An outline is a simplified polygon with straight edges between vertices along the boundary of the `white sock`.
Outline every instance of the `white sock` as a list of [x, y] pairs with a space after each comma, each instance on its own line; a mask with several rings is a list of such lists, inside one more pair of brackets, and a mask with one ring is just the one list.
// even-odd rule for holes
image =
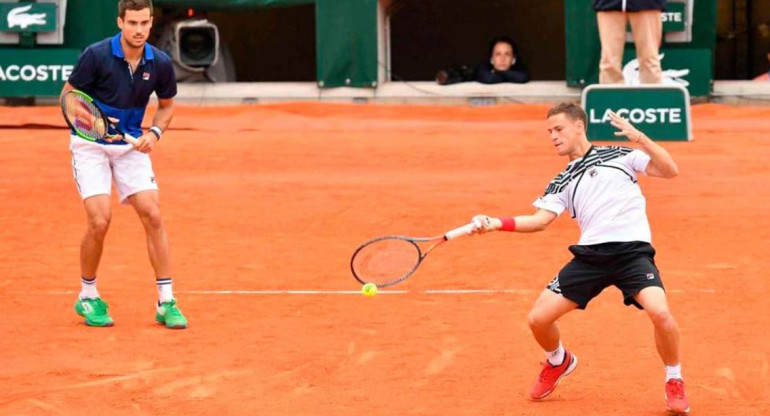
[[80, 299], [96, 299], [100, 297], [96, 286], [96, 276], [94, 276], [93, 279], [88, 280], [84, 277], [81, 277], [81, 290], [79, 296]]
[[671, 379], [682, 379], [681, 370], [681, 363], [679, 363], [674, 366], [665, 366], [666, 374], [666, 382], [667, 382]]
[[159, 303], [169, 302], [174, 299], [173, 295], [172, 286], [172, 280], [171, 276], [166, 278], [162, 278], [156, 279], [156, 283], [158, 288], [158, 295]]
[[554, 366], [557, 366], [562, 364], [565, 358], [565, 350], [559, 341], [559, 347], [555, 350], [550, 352], [546, 352], [546, 356], [549, 363]]

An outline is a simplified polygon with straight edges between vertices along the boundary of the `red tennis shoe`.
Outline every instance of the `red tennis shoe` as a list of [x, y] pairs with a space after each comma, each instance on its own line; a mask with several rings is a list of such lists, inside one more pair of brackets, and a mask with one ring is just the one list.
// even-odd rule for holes
[[541, 399], [553, 392], [561, 378], [570, 374], [576, 367], [578, 362], [577, 357], [565, 350], [565, 356], [561, 365], [555, 366], [551, 365], [548, 361], [542, 363], [543, 367], [537, 380], [534, 385], [530, 394], [533, 399]]
[[681, 414], [686, 414], [690, 412], [690, 406], [685, 391], [685, 386], [682, 379], [675, 378], [667, 381], [665, 387], [665, 396], [667, 409], [672, 413]]

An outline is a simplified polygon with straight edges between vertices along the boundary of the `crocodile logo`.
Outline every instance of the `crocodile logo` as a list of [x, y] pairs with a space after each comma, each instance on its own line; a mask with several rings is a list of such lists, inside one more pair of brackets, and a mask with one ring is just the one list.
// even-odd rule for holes
[[[673, 69], [663, 70], [661, 83], [665, 85], [681, 85], [686, 87], [690, 84], [684, 77], [690, 74], [690, 69], [685, 68], [677, 70]], [[640, 65], [638, 59], [633, 59], [624, 66], [622, 71], [626, 85], [640, 85], [639, 72], [639, 67]], [[659, 54], [659, 59], [662, 63], [665, 54]]]
[[11, 28], [18, 26], [23, 30], [24, 30], [33, 25], [46, 25], [46, 13], [27, 13], [32, 8], [32, 4], [28, 6], [18, 7], [11, 10], [7, 16], [8, 27]]

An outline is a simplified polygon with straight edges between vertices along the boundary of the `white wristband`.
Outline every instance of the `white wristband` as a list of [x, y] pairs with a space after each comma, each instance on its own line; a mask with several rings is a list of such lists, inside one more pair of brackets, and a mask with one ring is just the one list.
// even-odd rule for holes
[[157, 138], [159, 141], [162, 135], [162, 130], [157, 126], [152, 126], [149, 130], [149, 131], [154, 133], [157, 137]]

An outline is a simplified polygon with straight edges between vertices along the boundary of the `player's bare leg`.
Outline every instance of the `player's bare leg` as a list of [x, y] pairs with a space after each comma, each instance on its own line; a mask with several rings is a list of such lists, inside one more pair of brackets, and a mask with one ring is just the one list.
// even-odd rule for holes
[[146, 236], [148, 254], [157, 278], [162, 278], [170, 276], [170, 261], [168, 240], [161, 216], [158, 190], [148, 190], [142, 191], [128, 197], [129, 201], [134, 208], [140, 219], [144, 228]]
[[83, 200], [87, 218], [87, 229], [81, 243], [80, 259], [81, 275], [86, 278], [91, 278], [96, 276], [97, 271], [103, 251], [104, 240], [108, 231], [111, 219], [111, 203], [109, 195], [96, 195]]
[[543, 364], [541, 372], [531, 391], [531, 398], [540, 399], [550, 394], [556, 387], [561, 378], [571, 373], [577, 365], [577, 358], [563, 348], [560, 342], [560, 333], [555, 322], [563, 315], [577, 308], [577, 304], [556, 293], [546, 289], [539, 296], [528, 316], [529, 326], [537, 342], [546, 351], [547, 362]]
[[158, 190], [147, 190], [139, 192], [128, 197], [129, 201], [134, 208], [140, 219], [145, 230], [148, 253], [152, 266], [155, 272], [159, 298], [156, 311], [156, 322], [164, 324], [167, 328], [182, 329], [187, 328], [187, 321], [176, 305], [176, 300], [173, 296], [172, 283], [170, 272], [170, 260], [168, 240], [161, 215]]
[[638, 303], [644, 307], [654, 326], [655, 341], [658, 352], [666, 367], [666, 382], [665, 395], [668, 409], [676, 413], [688, 413], [690, 409], [689, 402], [686, 396], [679, 358], [679, 328], [669, 309], [665, 292], [661, 287], [647, 287], [639, 292], [634, 298]]
[[528, 320], [529, 326], [538, 344], [546, 351], [552, 351], [557, 348], [560, 340], [560, 336], [558, 328], [555, 322], [563, 315], [577, 308], [578, 305], [558, 294], [546, 289], [540, 294], [528, 316]]
[[658, 287], [647, 287], [638, 293], [635, 297], [636, 301], [641, 304], [653, 323], [656, 346], [659, 354], [665, 365], [670, 366], [679, 364], [679, 329], [677, 324], [669, 309], [666, 296], [664, 290]]
[[81, 281], [81, 291], [75, 304], [75, 311], [85, 318], [85, 323], [90, 326], [104, 327], [113, 326], [113, 321], [107, 312], [108, 306], [100, 297], [96, 285], [96, 276], [103, 250], [104, 242], [111, 219], [111, 203], [109, 195], [97, 195], [85, 199], [84, 203], [87, 219], [87, 230], [81, 242], [80, 257]]

